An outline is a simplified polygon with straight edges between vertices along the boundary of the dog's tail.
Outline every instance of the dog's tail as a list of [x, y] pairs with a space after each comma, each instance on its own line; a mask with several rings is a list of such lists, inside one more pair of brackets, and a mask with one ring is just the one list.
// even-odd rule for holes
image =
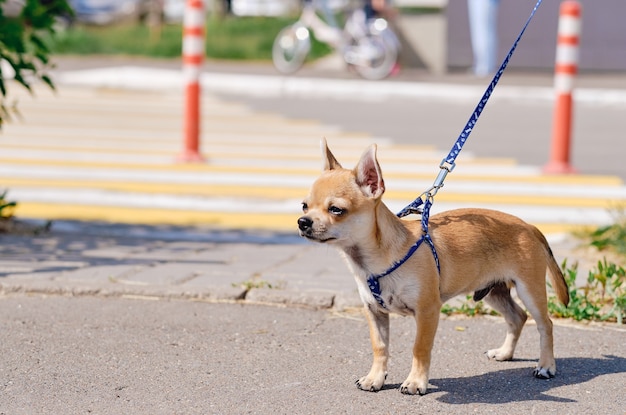
[[567, 306], [569, 302], [569, 290], [562, 271], [555, 259], [548, 242], [542, 232], [538, 229], [534, 228], [535, 234], [543, 246], [545, 251], [547, 261], [548, 271], [552, 285], [560, 302]]

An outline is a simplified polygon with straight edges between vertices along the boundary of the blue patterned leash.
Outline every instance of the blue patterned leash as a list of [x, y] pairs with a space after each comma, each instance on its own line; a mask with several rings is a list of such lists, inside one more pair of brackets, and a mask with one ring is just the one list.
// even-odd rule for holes
[[427, 191], [423, 193], [400, 212], [398, 213], [398, 217], [403, 217], [413, 213], [421, 213], [420, 207], [424, 202], [423, 197], [434, 197], [440, 188], [443, 187], [444, 181], [448, 173], [452, 172], [456, 165], [455, 161], [472, 131], [502, 75], [527, 27], [534, 16], [543, 0], [538, 0], [524, 26], [498, 70], [483, 95], [450, 151], [440, 164], [440, 171], [432, 186]]
[[440, 171], [432, 186], [397, 214], [401, 218], [413, 214], [420, 214], [422, 218], [422, 226], [423, 234], [402, 259], [396, 262], [387, 270], [380, 274], [369, 276], [367, 282], [373, 296], [382, 307], [386, 308], [382, 295], [379, 279], [392, 273], [409, 259], [425, 240], [430, 246], [439, 272], [440, 270], [439, 259], [434, 245], [428, 231], [428, 221], [434, 197], [443, 185], [447, 174], [453, 171], [456, 165], [455, 161], [472, 131], [500, 79], [529, 24], [543, 0], [538, 0], [521, 31], [495, 75], [477, 105], [465, 126], [448, 154], [440, 164]]

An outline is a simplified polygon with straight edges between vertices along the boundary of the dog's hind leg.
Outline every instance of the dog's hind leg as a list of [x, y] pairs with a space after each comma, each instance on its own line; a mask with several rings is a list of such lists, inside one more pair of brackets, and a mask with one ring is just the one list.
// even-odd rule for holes
[[356, 385], [360, 389], [373, 392], [378, 391], [382, 388], [387, 375], [387, 366], [389, 355], [389, 314], [375, 310], [375, 305], [365, 306], [365, 313], [368, 321], [370, 332], [370, 337], [373, 353], [373, 361], [371, 369], [368, 375], [356, 381]]
[[[542, 284], [535, 283], [526, 285], [525, 281], [516, 281], [516, 289], [518, 295], [535, 321], [540, 337], [540, 357], [536, 368], [533, 373], [535, 377], [540, 378], [548, 379], [555, 376], [556, 372], [556, 364], [553, 352], [553, 325], [548, 315], [547, 302], [547, 295], [543, 278], [537, 278], [533, 281], [542, 281]], [[541, 275], [546, 272], [544, 267]]]
[[507, 324], [507, 332], [505, 340], [500, 348], [488, 350], [487, 355], [490, 359], [494, 359], [498, 361], [505, 361], [513, 358], [515, 348], [520, 335], [527, 318], [526, 312], [512, 299], [509, 287], [503, 282], [493, 285], [489, 293], [484, 299], [489, 305], [503, 316]]

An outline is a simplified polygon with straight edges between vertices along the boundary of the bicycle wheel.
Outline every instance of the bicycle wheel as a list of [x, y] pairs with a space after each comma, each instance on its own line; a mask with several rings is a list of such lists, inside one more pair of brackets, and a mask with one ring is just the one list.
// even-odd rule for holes
[[352, 64], [357, 73], [363, 78], [371, 80], [378, 80], [389, 76], [397, 62], [398, 54], [398, 50], [396, 45], [392, 41], [381, 34], [369, 34], [357, 39], [352, 47], [352, 54], [357, 57], [352, 59], [354, 62], [347, 61]]
[[273, 64], [279, 72], [287, 74], [295, 72], [303, 65], [304, 61], [310, 50], [311, 46], [309, 32], [307, 28], [300, 24], [296, 23], [281, 30], [277, 36], [273, 44], [272, 53]]

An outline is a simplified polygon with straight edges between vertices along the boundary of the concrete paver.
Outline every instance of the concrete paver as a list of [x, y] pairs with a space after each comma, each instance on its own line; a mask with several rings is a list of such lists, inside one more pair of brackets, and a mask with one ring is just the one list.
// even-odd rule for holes
[[[355, 283], [338, 251], [327, 245], [310, 243], [282, 233], [258, 235], [255, 240], [247, 240], [248, 236], [242, 235], [237, 239], [232, 234], [226, 242], [224, 233], [218, 229], [206, 229], [200, 234], [197, 228], [94, 224], [86, 222], [58, 222], [58, 231], [54, 224], [49, 232], [37, 236], [27, 235], [2, 235], [2, 245], [0, 249], [0, 293], [92, 295], [117, 297], [128, 295], [188, 299], [244, 300], [249, 303], [293, 304], [317, 308], [333, 308], [338, 310], [361, 306]], [[579, 277], [583, 283], [589, 268], [602, 258], [601, 252], [594, 254], [578, 249], [580, 242], [572, 237], [550, 236], [551, 246], [559, 263], [567, 258], [570, 263], [579, 262]]]
[[[178, 230], [167, 238], [155, 228], [150, 232], [145, 227], [142, 237], [109, 235], [103, 227], [90, 228], [86, 224], [72, 232], [54, 231], [54, 224], [51, 232], [40, 236], [22, 235], [2, 235], [3, 244], [0, 262], [0, 287], [4, 293], [18, 292], [29, 293], [61, 293], [76, 294], [85, 290], [103, 296], [139, 295], [237, 300], [249, 295], [248, 300], [254, 302], [289, 303], [314, 306], [318, 300], [323, 308], [332, 308], [334, 296], [352, 297], [350, 302], [343, 304], [360, 305], [352, 278], [345, 278], [345, 265], [335, 250], [313, 244], [282, 242], [280, 235], [274, 237], [273, 243], [216, 243], [211, 240], [213, 232], [207, 231], [204, 242], [186, 241], [187, 236], [184, 230]], [[127, 225], [130, 235], [134, 227]]]

